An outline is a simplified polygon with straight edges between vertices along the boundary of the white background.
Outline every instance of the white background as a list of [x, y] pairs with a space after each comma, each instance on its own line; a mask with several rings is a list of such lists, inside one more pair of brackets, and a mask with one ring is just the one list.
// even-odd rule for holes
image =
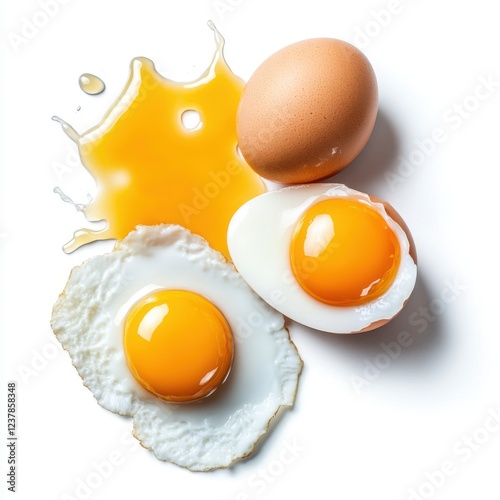
[[[500, 7], [497, 1], [364, 0], [359, 2], [315, 0], [130, 1], [66, 0], [42, 27], [20, 42], [25, 19], [43, 21], [41, 0], [3, 1], [1, 11], [0, 173], [1, 205], [0, 213], [2, 370], [0, 443], [6, 442], [5, 405], [7, 380], [18, 381], [18, 499], [121, 498], [233, 500], [312, 497], [375, 500], [500, 498], [500, 425], [491, 416], [500, 412], [500, 334], [498, 326], [499, 294], [497, 173], [500, 159]], [[403, 216], [414, 234], [419, 256], [419, 279], [412, 299], [397, 319], [375, 332], [357, 336], [332, 336], [290, 324], [290, 332], [305, 362], [295, 409], [286, 412], [252, 458], [231, 468], [210, 473], [193, 473], [157, 460], [129, 437], [132, 423], [99, 407], [54, 339], [49, 326], [51, 308], [74, 265], [113, 246], [110, 242], [88, 246], [67, 257], [60, 247], [85, 220], [52, 191], [57, 184], [82, 203], [93, 184], [72, 157], [73, 147], [50, 116], [57, 114], [82, 131], [97, 123], [127, 81], [129, 61], [137, 55], [152, 58], [163, 75], [179, 80], [192, 80], [206, 68], [214, 51], [213, 34], [206, 24], [212, 18], [226, 39], [226, 59], [235, 73], [246, 79], [267, 56], [289, 43], [311, 37], [327, 36], [345, 39], [361, 48], [373, 64], [379, 81], [380, 111], [372, 138], [356, 161], [334, 179], [389, 200]], [[104, 79], [108, 88], [102, 96], [88, 97], [78, 88], [77, 79], [82, 72], [94, 72]], [[411, 344], [389, 358], [382, 349], [404, 331], [411, 333]], [[7, 498], [5, 447], [2, 443], [0, 492]], [[443, 129], [446, 138], [438, 144], [429, 142], [435, 129]], [[112, 460], [114, 466], [97, 477], [96, 464]], [[66, 165], [69, 170], [58, 180], [55, 166]], [[387, 173], [399, 175], [396, 185], [389, 184]], [[87, 491], [80, 484], [90, 481], [93, 487]], [[407, 160], [419, 165], [402, 167]], [[294, 454], [282, 451], [292, 446]]]

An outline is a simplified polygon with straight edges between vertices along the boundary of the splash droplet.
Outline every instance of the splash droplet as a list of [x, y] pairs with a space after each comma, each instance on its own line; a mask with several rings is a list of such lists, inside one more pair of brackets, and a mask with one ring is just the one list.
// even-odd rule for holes
[[105, 83], [98, 77], [89, 73], [83, 73], [79, 78], [79, 85], [82, 90], [86, 93], [90, 95], [96, 95], [102, 93], [105, 89]]

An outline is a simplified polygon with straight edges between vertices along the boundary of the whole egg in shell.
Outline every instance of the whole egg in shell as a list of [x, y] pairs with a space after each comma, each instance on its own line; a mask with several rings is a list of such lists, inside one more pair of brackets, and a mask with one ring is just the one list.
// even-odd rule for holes
[[286, 187], [257, 197], [244, 204], [232, 218], [228, 233], [228, 246], [235, 266], [246, 281], [262, 298], [286, 316], [308, 327], [331, 333], [356, 333], [371, 330], [386, 323], [399, 313], [407, 301], [415, 285], [417, 270], [415, 245], [406, 224], [389, 204], [341, 184], [319, 184]]
[[314, 38], [293, 43], [274, 53], [257, 68], [245, 86], [238, 108], [236, 127], [239, 147], [248, 164], [261, 176], [272, 181], [287, 184], [300, 184], [328, 177], [340, 171], [352, 162], [365, 146], [374, 128], [378, 106], [378, 89], [375, 73], [369, 61], [361, 51], [345, 41], [329, 38]]
[[220, 253], [212, 249], [204, 239], [177, 225], [140, 226], [117, 245], [111, 253], [94, 257], [73, 270], [64, 291], [54, 307], [51, 324], [56, 336], [68, 352], [85, 385], [91, 390], [99, 404], [112, 412], [133, 417], [134, 434], [144, 447], [152, 450], [156, 457], [195, 471], [226, 467], [251, 453], [260, 437], [268, 431], [271, 421], [281, 408], [293, 404], [303, 363], [284, 326], [284, 317], [258, 297]]

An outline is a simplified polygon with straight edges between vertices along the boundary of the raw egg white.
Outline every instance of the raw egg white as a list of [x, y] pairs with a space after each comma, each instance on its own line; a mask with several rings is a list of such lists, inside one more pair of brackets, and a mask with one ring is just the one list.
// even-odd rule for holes
[[415, 285], [417, 269], [415, 248], [408, 229], [396, 211], [387, 204], [340, 184], [323, 184], [319, 183], [284, 188], [264, 194], [248, 202], [237, 211], [230, 224], [228, 234], [228, 246], [235, 266], [246, 281], [263, 299], [285, 315], [306, 326], [331, 333], [355, 333], [373, 329], [389, 321], [403, 308]]
[[251, 453], [257, 441], [268, 429], [270, 423], [281, 407], [293, 405], [302, 362], [284, 326], [284, 318], [259, 298], [221, 254], [212, 249], [205, 240], [177, 225], [140, 226], [115, 247], [114, 252], [93, 258], [73, 270], [65, 289], [53, 309], [52, 327], [57, 337], [69, 354], [84, 383], [92, 392], [100, 405], [113, 412], [133, 417], [134, 434], [144, 447], [151, 449], [156, 457], [195, 471], [226, 467]]

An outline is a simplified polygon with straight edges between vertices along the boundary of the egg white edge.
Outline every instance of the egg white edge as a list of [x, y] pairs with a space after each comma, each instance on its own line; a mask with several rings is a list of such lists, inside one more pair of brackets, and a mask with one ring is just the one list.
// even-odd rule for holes
[[[234, 214], [228, 229], [228, 246], [231, 257], [238, 271], [252, 288], [269, 304], [286, 316], [300, 324], [328, 333], [349, 334], [359, 332], [379, 320], [390, 320], [400, 312], [413, 290], [416, 282], [417, 266], [409, 253], [410, 245], [407, 235], [400, 225], [388, 215], [382, 203], [372, 201], [369, 195], [336, 183], [315, 183], [313, 184], [288, 186], [261, 195], [247, 202]], [[305, 210], [312, 205], [333, 196], [353, 198], [367, 203], [381, 214], [398, 237], [401, 248], [401, 262], [396, 276], [390, 288], [381, 296], [365, 305], [353, 307], [357, 313], [357, 323], [347, 324], [347, 308], [332, 306], [315, 299], [302, 289], [294, 277], [290, 263], [289, 250], [296, 224]], [[256, 272], [255, 265], [265, 268], [265, 279]], [[397, 306], [389, 308], [392, 298]], [[280, 201], [280, 206], [276, 208], [273, 200]], [[306, 308], [310, 314], [304, 315]]]
[[[193, 471], [202, 471], [228, 467], [251, 454], [260, 438], [267, 433], [273, 420], [283, 407], [289, 407], [294, 404], [303, 362], [284, 325], [283, 315], [271, 308], [252, 291], [230, 263], [218, 252], [212, 249], [204, 239], [177, 225], [161, 225], [159, 226], [139, 226], [121, 242], [117, 243], [113, 252], [92, 258], [72, 270], [68, 283], [54, 306], [51, 324], [56, 336], [70, 355], [72, 361], [84, 384], [92, 393], [99, 404], [112, 412], [133, 417], [133, 433], [143, 447], [150, 449], [159, 460], [169, 461]], [[80, 335], [94, 325], [74, 316], [69, 325], [59, 318], [61, 310], [71, 309], [72, 300], [88, 300], [90, 307], [86, 309], [88, 316], [87, 320], [92, 318], [92, 309], [102, 307], [103, 303], [116, 298], [113, 293], [98, 297], [80, 297], [78, 288], [69, 295], [68, 284], [79, 279], [81, 273], [85, 273], [91, 261], [102, 263], [106, 272], [94, 276], [94, 282], [112, 278], [113, 272], [109, 265], [120, 263], [112, 256], [119, 254], [126, 261], [132, 258], [129, 250], [133, 248], [142, 252], [151, 252], [157, 247], [161, 248], [165, 246], [172, 248], [184, 248], [190, 260], [196, 262], [196, 256], [203, 254], [205, 258], [203, 262], [207, 268], [220, 270], [231, 284], [244, 290], [252, 299], [252, 304], [258, 304], [265, 317], [270, 317], [271, 329], [265, 333], [275, 344], [284, 343], [286, 348], [276, 352], [286, 353], [291, 363], [289, 371], [283, 360], [274, 360], [275, 372], [283, 378], [277, 383], [281, 390], [280, 403], [271, 411], [265, 408], [266, 401], [262, 402], [263, 410], [267, 415], [265, 425], [260, 427], [261, 431], [247, 440], [247, 445], [242, 453], [226, 457], [223, 463], [180, 463], [170, 456], [169, 451], [155, 449], [141, 427], [141, 421], [148, 420], [151, 427], [157, 428], [160, 422], [160, 416], [180, 412], [178, 408], [207, 405], [216, 398], [220, 390], [205, 400], [189, 405], [178, 405], [166, 403], [151, 394], [140, 386], [122, 360], [122, 374], [126, 371], [133, 390], [141, 396], [130, 396], [127, 408], [120, 408], [116, 398], [126, 396], [120, 380], [116, 380], [103, 391], [100, 385], [103, 377], [87, 372], [79, 353], [75, 356], [74, 346], [71, 341], [72, 336]], [[106, 355], [106, 346], [97, 341], [90, 349], [92, 356]], [[105, 326], [113, 322], [117, 314], [124, 316], [118, 303], [114, 310], [116, 314], [106, 314]], [[235, 324], [230, 312], [219, 306], [233, 329]], [[173, 441], [176, 448], [179, 443], [177, 436]], [[154, 227], [159, 228], [160, 234], [154, 234]], [[259, 333], [257, 327], [249, 337]], [[146, 236], [146, 247], [140, 239]], [[237, 350], [242, 351], [242, 346], [235, 345]], [[202, 419], [201, 425], [206, 426], [207, 422]], [[209, 292], [207, 299], [213, 300]], [[231, 373], [227, 379], [231, 380]]]

